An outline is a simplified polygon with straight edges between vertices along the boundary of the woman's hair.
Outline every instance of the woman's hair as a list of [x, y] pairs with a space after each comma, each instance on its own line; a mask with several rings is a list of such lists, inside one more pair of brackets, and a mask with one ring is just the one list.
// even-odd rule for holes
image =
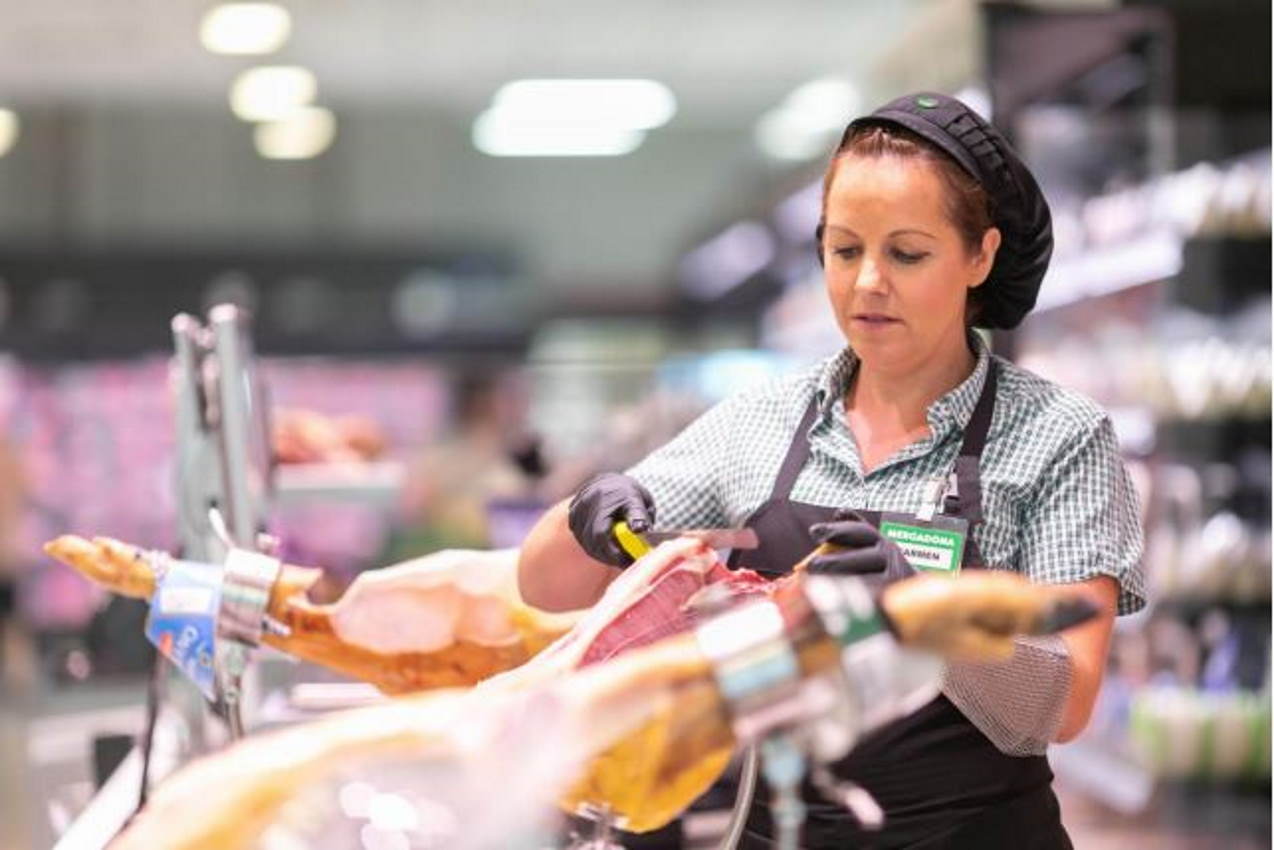
[[[839, 161], [846, 156], [883, 157], [889, 156], [907, 159], [920, 159], [933, 164], [944, 188], [946, 212], [971, 255], [981, 250], [983, 236], [994, 224], [993, 202], [990, 194], [947, 153], [918, 134], [902, 127], [867, 124], [847, 133], [834, 153], [824, 176], [819, 229], [821, 254], [821, 240], [826, 218], [827, 198]], [[965, 323], [972, 324], [980, 312], [983, 288], [979, 287], [970, 291]]]

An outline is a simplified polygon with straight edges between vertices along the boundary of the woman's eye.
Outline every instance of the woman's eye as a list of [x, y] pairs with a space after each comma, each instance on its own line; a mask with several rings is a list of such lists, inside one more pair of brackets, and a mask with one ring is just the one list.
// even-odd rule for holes
[[833, 253], [838, 257], [844, 259], [852, 259], [857, 257], [861, 253], [861, 249], [857, 247], [846, 247], [835, 249]]
[[895, 249], [892, 253], [895, 259], [904, 264], [913, 264], [919, 262], [929, 255], [925, 252], [911, 253]]

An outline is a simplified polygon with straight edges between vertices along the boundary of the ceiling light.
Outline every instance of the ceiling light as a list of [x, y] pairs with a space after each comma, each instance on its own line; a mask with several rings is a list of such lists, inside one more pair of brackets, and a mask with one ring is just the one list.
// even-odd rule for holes
[[473, 125], [472, 137], [475, 147], [487, 155], [512, 157], [521, 156], [553, 157], [584, 156], [618, 156], [627, 154], [638, 148], [644, 139], [644, 133], [638, 130], [608, 127], [535, 124], [524, 124], [510, 118], [499, 109], [493, 108], [480, 115]]
[[658, 81], [641, 79], [526, 79], [508, 83], [496, 92], [492, 106], [508, 116], [511, 121], [528, 124], [592, 126], [631, 130], [647, 130], [666, 124], [676, 112], [676, 101], [671, 91]]
[[856, 114], [860, 106], [860, 96], [855, 86], [847, 79], [836, 77], [824, 77], [807, 82], [791, 92], [784, 102], [784, 108], [798, 116], [800, 120], [812, 127], [825, 128], [843, 128]]
[[782, 160], [807, 160], [827, 152], [833, 135], [839, 133], [860, 108], [861, 98], [857, 89], [849, 80], [838, 77], [823, 77], [805, 83], [792, 91], [781, 104], [765, 113], [758, 122], [755, 132], [756, 143], [771, 157]]
[[244, 121], [272, 121], [282, 119], [295, 110], [311, 103], [317, 94], [317, 82], [313, 74], [305, 68], [294, 66], [263, 66], [244, 71], [236, 77], [230, 91], [230, 104], [235, 115]]
[[4, 156], [15, 144], [19, 133], [19, 122], [17, 114], [13, 111], [6, 109], [0, 109], [0, 156]]
[[808, 160], [829, 152], [830, 136], [836, 130], [812, 129], [797, 113], [778, 107], [768, 112], [759, 120], [754, 133], [757, 144], [768, 155], [778, 160], [797, 161]]
[[291, 20], [288, 11], [275, 3], [256, 2], [222, 4], [208, 11], [203, 17], [200, 28], [200, 40], [205, 49], [213, 53], [236, 55], [259, 55], [274, 52], [282, 46], [290, 34]]
[[334, 139], [336, 127], [335, 117], [330, 110], [319, 107], [303, 107], [293, 111], [285, 118], [259, 124], [254, 130], [254, 141], [258, 154], [267, 159], [294, 160], [313, 158], [327, 149]]

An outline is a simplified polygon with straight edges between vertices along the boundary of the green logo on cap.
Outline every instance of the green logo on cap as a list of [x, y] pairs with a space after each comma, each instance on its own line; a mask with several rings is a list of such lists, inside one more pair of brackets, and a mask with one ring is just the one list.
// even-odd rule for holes
[[916, 104], [921, 108], [930, 109], [938, 107], [939, 103], [938, 99], [930, 96], [918, 96], [915, 100]]

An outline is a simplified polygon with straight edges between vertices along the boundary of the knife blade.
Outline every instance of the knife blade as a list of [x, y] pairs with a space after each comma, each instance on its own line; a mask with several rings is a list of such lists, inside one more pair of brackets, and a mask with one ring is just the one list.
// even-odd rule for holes
[[671, 529], [644, 532], [642, 536], [652, 545], [657, 545], [663, 542], [684, 537], [692, 537], [700, 540], [713, 549], [755, 549], [760, 545], [756, 531], [750, 528], [701, 529]]
[[668, 529], [660, 531], [650, 531], [639, 534], [632, 531], [624, 520], [620, 520], [613, 525], [613, 534], [623, 549], [634, 559], [641, 558], [655, 546], [663, 542], [688, 536], [696, 538], [715, 549], [753, 549], [759, 547], [759, 540], [754, 530], [749, 528], [713, 529]]

